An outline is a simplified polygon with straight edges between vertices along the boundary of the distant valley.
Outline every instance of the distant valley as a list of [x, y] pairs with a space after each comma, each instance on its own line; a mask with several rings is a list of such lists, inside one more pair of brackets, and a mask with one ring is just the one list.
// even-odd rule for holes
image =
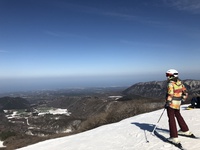
[[[71, 89], [63, 89], [51, 91], [38, 91], [15, 93], [0, 96], [0, 115], [1, 119], [0, 128], [0, 137], [8, 148], [13, 149], [41, 141], [47, 139], [79, 133], [102, 125], [119, 121], [125, 118], [146, 112], [159, 109], [163, 107], [164, 103], [166, 87], [166, 81], [154, 81], [150, 82], [143, 82], [135, 84], [130, 87], [117, 87], [95, 88]], [[200, 80], [183, 80], [184, 83], [188, 90], [190, 96], [188, 99], [187, 103], [191, 103], [189, 99], [200, 94]]]

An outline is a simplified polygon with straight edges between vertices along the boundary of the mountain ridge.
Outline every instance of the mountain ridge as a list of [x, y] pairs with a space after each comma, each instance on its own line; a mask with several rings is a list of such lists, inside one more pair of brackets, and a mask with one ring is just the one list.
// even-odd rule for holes
[[[157, 81], [141, 82], [134, 84], [128, 88], [123, 91], [122, 93], [125, 95], [139, 95], [144, 97], [159, 98], [165, 98], [167, 85], [167, 80], [163, 80], [165, 81]], [[196, 96], [200, 94], [200, 80], [187, 79], [182, 81], [188, 91], [190, 97]]]

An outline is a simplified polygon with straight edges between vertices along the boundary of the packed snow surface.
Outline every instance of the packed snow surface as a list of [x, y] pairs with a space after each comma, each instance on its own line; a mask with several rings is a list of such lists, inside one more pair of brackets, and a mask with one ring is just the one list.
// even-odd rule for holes
[[[178, 148], [168, 143], [164, 142], [160, 139], [154, 135], [152, 135], [152, 131], [154, 127], [162, 113], [164, 109], [147, 113], [128, 118], [116, 123], [106, 125], [84, 132], [74, 135], [64, 137], [55, 139], [48, 140], [41, 142], [25, 147], [24, 147], [19, 150], [81, 150], [178, 150]], [[181, 113], [188, 125], [190, 129], [196, 136], [200, 136], [200, 129], [199, 131], [200, 123], [200, 109], [186, 110], [187, 105], [183, 105], [181, 108]], [[184, 148], [188, 150], [196, 150], [200, 149], [200, 139], [194, 139], [178, 136]], [[161, 119], [157, 125], [159, 130], [168, 130], [168, 120], [167, 115], [165, 111]]]

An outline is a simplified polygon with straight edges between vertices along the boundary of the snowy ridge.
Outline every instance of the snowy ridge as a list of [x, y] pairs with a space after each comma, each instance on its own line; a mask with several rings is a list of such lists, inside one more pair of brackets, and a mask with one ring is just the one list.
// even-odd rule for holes
[[[20, 150], [58, 150], [56, 149], [63, 150], [142, 150], [178, 150], [178, 148], [168, 143], [164, 142], [157, 137], [151, 134], [155, 123], [156, 124], [163, 110], [164, 109], [147, 113], [128, 118], [119, 122], [102, 126], [95, 129], [91, 130], [78, 134], [55, 139], [48, 140], [43, 142], [41, 142], [19, 149]], [[182, 105], [181, 112], [190, 129], [196, 136], [200, 136], [200, 130], [198, 130], [200, 125], [200, 119], [199, 117], [200, 109], [185, 110], [186, 105]], [[195, 150], [200, 149], [200, 141], [197, 139], [193, 139], [179, 136], [179, 137], [184, 148], [188, 150]], [[157, 127], [162, 130], [168, 130], [168, 120], [166, 112], [165, 112], [160, 121]]]

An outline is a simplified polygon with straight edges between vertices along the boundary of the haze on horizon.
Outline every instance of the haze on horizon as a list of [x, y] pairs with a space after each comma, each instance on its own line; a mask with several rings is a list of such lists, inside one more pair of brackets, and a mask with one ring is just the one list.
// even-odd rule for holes
[[200, 80], [199, 58], [200, 52], [200, 1], [196, 0], [128, 0], [83, 0], [15, 0], [0, 0], [0, 7], [0, 93], [9, 91], [28, 90], [47, 89], [75, 87], [128, 86], [138, 82], [166, 80], [165, 75], [166, 70], [173, 68], [178, 70], [181, 79], [193, 79]]

